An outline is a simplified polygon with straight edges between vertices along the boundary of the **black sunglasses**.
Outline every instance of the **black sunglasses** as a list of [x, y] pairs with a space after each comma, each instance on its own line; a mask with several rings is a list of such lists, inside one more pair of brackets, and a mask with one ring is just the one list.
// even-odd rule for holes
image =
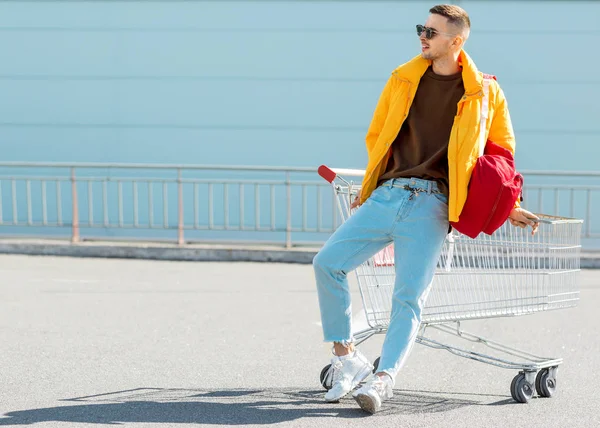
[[440, 34], [450, 36], [454, 36], [453, 34], [445, 33], [439, 31], [431, 27], [426, 27], [422, 25], [416, 25], [417, 35], [420, 37], [424, 32], [425, 34], [426, 39], [431, 40], [435, 35]]

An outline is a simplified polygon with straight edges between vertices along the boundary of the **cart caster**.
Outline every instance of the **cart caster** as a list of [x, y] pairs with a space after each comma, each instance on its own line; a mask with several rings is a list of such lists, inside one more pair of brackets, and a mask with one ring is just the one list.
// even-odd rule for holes
[[333, 387], [331, 383], [332, 379], [331, 378], [327, 379], [327, 375], [331, 367], [331, 364], [327, 364], [322, 370], [320, 376], [320, 382], [323, 387], [327, 390], [329, 390]]
[[534, 391], [534, 385], [528, 382], [526, 378], [525, 373], [521, 372], [514, 378], [511, 384], [511, 395], [514, 400], [520, 403], [527, 403], [533, 397]]
[[373, 374], [375, 374], [376, 373], [379, 366], [380, 361], [380, 357], [377, 357], [373, 363], [374, 368], [373, 369]]
[[553, 396], [556, 390], [557, 381], [554, 373], [551, 374], [551, 369], [545, 368], [540, 371], [537, 375], [535, 384], [537, 392], [541, 397], [549, 398]]

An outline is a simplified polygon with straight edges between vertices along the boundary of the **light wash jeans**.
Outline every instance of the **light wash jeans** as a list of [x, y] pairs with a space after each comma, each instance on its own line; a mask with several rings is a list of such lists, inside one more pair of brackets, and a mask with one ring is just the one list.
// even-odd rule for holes
[[[414, 178], [408, 179], [402, 178], [388, 180], [375, 190], [365, 203], [334, 232], [313, 260], [325, 342], [353, 343], [351, 320], [352, 316], [351, 299], [346, 275], [393, 241], [396, 273], [390, 322], [383, 346], [378, 371], [389, 374], [393, 381], [404, 363], [415, 341], [421, 319], [421, 314], [449, 226], [447, 197], [438, 192], [437, 184], [433, 181]], [[412, 190], [404, 189], [408, 185]]]

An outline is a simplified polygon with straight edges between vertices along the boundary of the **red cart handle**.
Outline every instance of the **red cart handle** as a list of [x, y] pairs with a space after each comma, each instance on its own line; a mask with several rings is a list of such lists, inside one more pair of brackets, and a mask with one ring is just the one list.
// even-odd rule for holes
[[[322, 164], [318, 169], [318, 174], [322, 177], [327, 181], [331, 183], [337, 178], [338, 174], [344, 176], [361, 178], [360, 179], [364, 178], [365, 170], [354, 169], [336, 168], [330, 168]], [[344, 181], [341, 177], [338, 178], [342, 179]]]
[[328, 167], [324, 165], [321, 165], [318, 169], [318, 174], [323, 178], [330, 183], [332, 183], [335, 179], [337, 175], [333, 170]]

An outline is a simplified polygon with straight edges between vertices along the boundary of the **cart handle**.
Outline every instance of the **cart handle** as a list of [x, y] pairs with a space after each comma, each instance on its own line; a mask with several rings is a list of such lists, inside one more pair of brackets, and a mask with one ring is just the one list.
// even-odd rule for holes
[[330, 168], [325, 165], [321, 165], [318, 169], [318, 174], [327, 181], [331, 183], [335, 180], [338, 174], [349, 176], [363, 177], [365, 173], [365, 170], [353, 169], [334, 168]]
[[334, 181], [337, 175], [333, 170], [324, 165], [320, 165], [318, 169], [318, 174], [328, 182], [331, 183]]
[[[348, 176], [363, 177], [365, 173], [365, 170], [336, 168], [330, 168], [324, 164], [318, 167], [318, 174], [331, 184], [338, 176], [338, 174]], [[583, 223], [583, 220], [541, 214], [537, 214], [539, 218], [537, 222], [545, 224], [574, 223]]]

